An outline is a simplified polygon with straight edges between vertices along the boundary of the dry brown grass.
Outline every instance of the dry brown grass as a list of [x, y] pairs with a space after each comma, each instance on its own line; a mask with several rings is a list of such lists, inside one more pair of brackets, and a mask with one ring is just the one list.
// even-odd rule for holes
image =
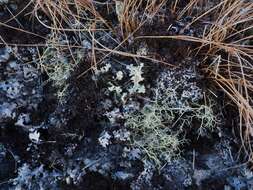
[[[253, 3], [239, 0], [225, 0], [214, 6], [215, 8], [210, 14], [214, 15], [214, 21], [208, 29], [204, 32], [203, 37], [204, 42], [200, 42], [202, 43], [200, 47], [208, 46], [206, 53], [207, 57], [211, 56], [219, 59], [214, 59], [213, 64], [205, 68], [205, 71], [208, 72], [213, 80], [228, 96], [237, 106], [240, 117], [240, 128], [243, 147], [246, 153], [249, 153], [249, 157], [251, 157], [252, 151], [251, 138], [253, 135], [253, 103], [252, 99], [253, 91], [253, 80], [252, 76], [253, 72], [252, 58], [253, 52], [253, 47], [249, 45], [249, 41], [253, 36], [249, 31], [253, 29]], [[220, 58], [222, 54], [223, 59]]]
[[166, 0], [127, 0], [119, 1], [121, 0], [116, 0], [116, 9], [118, 16], [119, 21], [123, 37], [126, 37], [133, 33], [139, 27], [145, 25], [143, 24], [149, 20], [151, 21], [152, 19], [166, 2], [168, 1]]
[[[38, 21], [44, 26], [50, 29], [60, 31], [77, 31], [79, 32], [88, 30], [87, 25], [83, 23], [90, 23], [97, 22], [101, 22], [109, 27], [109, 26], [100, 14], [96, 10], [94, 5], [94, 1], [86, 0], [36, 0], [34, 6], [34, 14]], [[43, 11], [48, 17], [52, 21], [52, 25], [48, 25], [43, 22], [38, 15], [38, 11]]]
[[[139, 30], [147, 21], [151, 21], [153, 17], [157, 14], [159, 10], [168, 0], [150, 0], [146, 1], [128, 0], [121, 1], [123, 4], [123, 11], [120, 16], [123, 19], [119, 19], [119, 26], [121, 27], [123, 40], [121, 41], [114, 39], [119, 44], [113, 49], [108, 48], [106, 44], [101, 44], [95, 37], [95, 31], [110, 31], [115, 34], [114, 30], [104, 19], [96, 9], [98, 4], [103, 4], [96, 1], [84, 0], [36, 0], [34, 1], [30, 1], [25, 8], [33, 4], [33, 15], [43, 26], [51, 30], [51, 34], [55, 36], [59, 35], [67, 37], [67, 32], [73, 32], [79, 35], [86, 35], [92, 43], [92, 67], [95, 68], [97, 64], [101, 63], [104, 59], [112, 54], [135, 58], [141, 58], [164, 64], [170, 64], [163, 61], [157, 60], [151, 57], [138, 55], [134, 53], [126, 52], [118, 49], [133, 36], [135, 32]], [[3, 42], [2, 44], [13, 46], [24, 46], [28, 47], [31, 46], [46, 47], [49, 45], [58, 48], [63, 46], [70, 49], [73, 48], [83, 48], [80, 43], [74, 44], [70, 44], [66, 47], [66, 45], [54, 43], [50, 44], [12, 44]], [[0, 25], [16, 30], [36, 36], [40, 36], [29, 31], [23, 30], [20, 28], [15, 28], [8, 24], [9, 21], [5, 23], [0, 23]], [[51, 23], [45, 22], [47, 20], [40, 16], [42, 11], [46, 14]], [[101, 59], [97, 60], [96, 55], [97, 53], [105, 55]], [[109, 6], [115, 6], [116, 10], [118, 0]], [[9, 20], [14, 19], [21, 13], [19, 13]], [[41, 37], [46, 40], [46, 37], [42, 36]], [[102, 25], [105, 27], [96, 27]]]

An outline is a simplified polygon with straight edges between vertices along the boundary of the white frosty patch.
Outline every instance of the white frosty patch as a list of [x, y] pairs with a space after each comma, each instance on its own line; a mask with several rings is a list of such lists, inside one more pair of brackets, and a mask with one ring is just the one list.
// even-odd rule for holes
[[0, 82], [0, 89], [1, 91], [5, 91], [6, 92], [6, 96], [13, 99], [19, 97], [20, 95], [21, 89], [23, 88], [23, 84], [22, 84], [17, 81], [13, 79], [14, 80], [9, 80], [9, 83]]
[[133, 174], [124, 172], [122, 171], [117, 171], [114, 175], [114, 176], [116, 179], [125, 180], [134, 176]]
[[18, 126], [25, 127], [26, 125], [26, 123], [30, 122], [30, 118], [29, 114], [25, 114], [23, 113], [19, 115], [18, 118], [17, 122], [14, 124]]
[[118, 71], [116, 74], [116, 80], [120, 80], [119, 81], [123, 79], [123, 72], [122, 71]]
[[114, 138], [120, 140], [121, 141], [125, 141], [130, 140], [130, 132], [125, 129], [120, 129], [116, 131], [113, 131]]
[[122, 88], [120, 86], [116, 86], [111, 83], [110, 84], [111, 86], [107, 89], [112, 92], [116, 92], [116, 94], [120, 94], [122, 92]]
[[95, 75], [100, 75], [101, 74], [106, 73], [110, 70], [111, 66], [108, 62], [107, 64], [102, 67], [98, 70], [95, 70]]
[[10, 118], [14, 119], [16, 115], [15, 111], [16, 107], [17, 106], [13, 103], [2, 103], [4, 104], [0, 105], [0, 120], [8, 118]]
[[102, 134], [99, 138], [99, 140], [98, 138], [99, 142], [101, 145], [102, 146], [105, 148], [110, 144], [111, 135], [108, 134], [108, 132], [104, 132], [106, 131], [102, 132]]
[[40, 142], [40, 138], [39, 140], [40, 136], [40, 133], [36, 131], [31, 132], [29, 134], [29, 138], [32, 142], [36, 143]]

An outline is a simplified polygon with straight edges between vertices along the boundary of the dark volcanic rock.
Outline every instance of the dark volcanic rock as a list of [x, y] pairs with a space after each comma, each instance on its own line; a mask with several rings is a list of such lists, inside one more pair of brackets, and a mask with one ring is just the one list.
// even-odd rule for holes
[[13, 177], [16, 169], [16, 162], [13, 154], [4, 147], [4, 145], [0, 144], [0, 169], [1, 167], [0, 174], [0, 182], [6, 181], [12, 177]]
[[38, 106], [42, 99], [42, 89], [39, 72], [35, 69], [32, 65], [23, 63], [14, 58], [11, 58], [11, 49], [3, 48], [5, 49], [0, 49], [0, 103], [0, 124], [3, 126], [9, 123], [14, 123], [18, 126], [24, 127], [24, 126], [29, 124], [31, 114], [37, 110]]

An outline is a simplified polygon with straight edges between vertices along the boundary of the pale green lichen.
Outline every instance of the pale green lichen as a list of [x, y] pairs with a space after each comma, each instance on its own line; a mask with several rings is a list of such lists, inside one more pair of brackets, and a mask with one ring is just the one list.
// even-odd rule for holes
[[140, 112], [130, 114], [126, 120], [125, 126], [130, 129], [132, 133], [131, 138], [132, 136], [131, 142], [132, 146], [141, 149], [147, 155], [149, 159], [153, 160], [157, 165], [161, 165], [161, 160], [165, 160], [169, 163], [175, 157], [179, 156], [180, 151], [180, 147], [184, 141], [184, 139], [180, 139], [177, 132], [173, 130], [172, 126], [172, 122], [175, 118], [174, 112], [166, 105], [159, 105], [154, 103], [144, 107]]
[[133, 84], [128, 90], [130, 94], [137, 93], [145, 93], [145, 86], [141, 84], [140, 84], [144, 79], [142, 75], [143, 75], [143, 68], [144, 64], [142, 63], [139, 64], [141, 65], [135, 66], [133, 64], [129, 65], [126, 67], [129, 71], [130, 72], [129, 75], [131, 78], [131, 80]]
[[[59, 100], [61, 101], [65, 95], [68, 86], [67, 81], [71, 75], [75, 68], [81, 61], [83, 58], [83, 51], [80, 49], [68, 50], [64, 50], [59, 46], [54, 46], [56, 42], [60, 44], [69, 44], [68, 40], [64, 40], [63, 37], [55, 34], [51, 34], [47, 42], [48, 46], [44, 49], [43, 53], [39, 56], [38, 62], [36, 62], [41, 70], [46, 73], [48, 77], [48, 81], [52, 82], [52, 84], [57, 90], [57, 94], [56, 94]], [[75, 57], [72, 55], [76, 55]]]
[[[213, 111], [213, 105], [201, 105], [195, 104], [191, 106], [178, 107], [174, 107], [166, 100], [169, 96], [164, 96], [164, 99], [160, 100], [160, 99], [151, 100], [149, 104], [145, 105], [140, 111], [130, 113], [126, 119], [125, 126], [131, 130], [131, 142], [132, 146], [141, 150], [145, 153], [148, 158], [154, 162], [157, 166], [161, 166], [164, 161], [169, 162], [181, 155], [180, 154], [182, 145], [188, 141], [184, 138], [185, 134], [185, 130], [192, 127], [193, 118], [201, 123], [197, 127], [197, 135], [205, 135], [208, 131], [212, 131], [216, 125], [217, 121], [216, 116]], [[159, 92], [158, 90], [155, 92]], [[195, 130], [194, 128], [191, 130]]]
[[192, 116], [189, 116], [191, 121], [193, 118], [197, 119], [200, 123], [200, 124], [198, 128], [198, 134], [201, 136], [205, 136], [208, 132], [212, 132], [215, 128], [219, 122], [219, 121], [216, 114], [215, 114], [213, 109], [214, 105], [212, 101], [211, 100], [209, 104], [197, 105], [197, 108], [192, 108]]
[[[152, 92], [152, 97], [143, 97], [144, 102], [143, 104], [133, 98], [140, 95], [144, 96], [146, 91], [144, 84], [145, 77], [144, 72], [144, 63], [123, 65], [119, 67], [115, 66], [108, 67], [108, 64], [101, 67], [98, 71], [100, 74], [103, 73], [107, 81], [107, 91], [114, 93], [114, 101], [123, 106], [123, 110], [117, 107], [108, 110], [105, 114], [112, 125], [119, 124], [124, 122], [126, 131], [130, 132], [129, 140], [131, 148], [140, 150], [145, 159], [152, 161], [155, 165], [159, 167], [165, 162], [170, 162], [180, 156], [183, 146], [188, 140], [184, 138], [188, 130], [192, 130], [196, 137], [206, 135], [208, 132], [213, 130], [217, 123], [217, 119], [213, 110], [213, 105], [208, 102], [202, 105], [203, 97], [202, 90], [196, 85], [196, 74], [192, 68], [188, 68], [181, 70], [166, 70], [161, 73], [154, 88], [151, 88]], [[126, 132], [124, 133], [117, 133], [115, 137], [121, 141], [125, 141], [123, 137]], [[101, 70], [106, 72], [99, 72]], [[123, 76], [125, 80], [123, 81]]]

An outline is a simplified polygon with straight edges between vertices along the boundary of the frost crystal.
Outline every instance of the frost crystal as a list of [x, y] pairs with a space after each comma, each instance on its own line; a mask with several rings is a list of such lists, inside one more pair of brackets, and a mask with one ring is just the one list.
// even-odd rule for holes
[[120, 80], [119, 81], [123, 79], [123, 72], [122, 71], [118, 71], [116, 74], [116, 80]]
[[120, 140], [121, 141], [125, 141], [130, 140], [130, 132], [125, 129], [119, 129], [121, 130], [113, 131], [114, 138]]
[[37, 143], [41, 140], [39, 139], [40, 137], [40, 133], [36, 131], [32, 132], [30, 132], [29, 135], [29, 139], [33, 142]]
[[113, 91], [117, 93], [115, 94], [121, 94], [122, 90], [120, 86], [116, 86], [111, 83], [110, 84], [111, 86], [107, 89], [112, 92], [113, 92]]
[[108, 132], [103, 132], [101, 136], [100, 136], [98, 140], [99, 140], [99, 142], [101, 145], [102, 146], [105, 148], [110, 144], [111, 135], [108, 134]]
[[18, 126], [25, 127], [26, 126], [26, 122], [27, 124], [30, 120], [30, 118], [29, 114], [27, 114], [21, 113], [18, 117], [18, 119], [16, 123], [14, 124]]
[[102, 67], [98, 70], [95, 70], [95, 75], [100, 75], [101, 74], [106, 73], [110, 70], [111, 66], [111, 64], [107, 63], [106, 65]]

